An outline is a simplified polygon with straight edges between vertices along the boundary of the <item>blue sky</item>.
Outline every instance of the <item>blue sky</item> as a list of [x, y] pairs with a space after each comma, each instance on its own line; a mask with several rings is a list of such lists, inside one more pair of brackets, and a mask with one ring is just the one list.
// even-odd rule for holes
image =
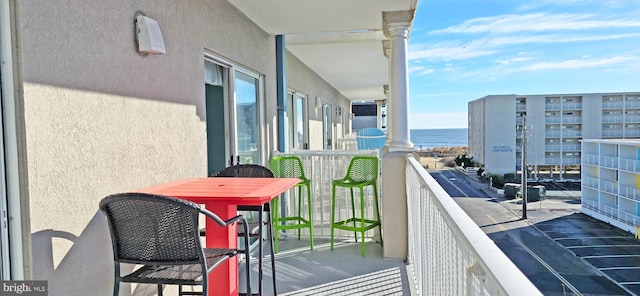
[[640, 91], [640, 0], [420, 0], [409, 39], [410, 103], [410, 120], [412, 129], [433, 128], [467, 128], [467, 102], [489, 95], [504, 94], [530, 95], [535, 94], [610, 92], [623, 92]]

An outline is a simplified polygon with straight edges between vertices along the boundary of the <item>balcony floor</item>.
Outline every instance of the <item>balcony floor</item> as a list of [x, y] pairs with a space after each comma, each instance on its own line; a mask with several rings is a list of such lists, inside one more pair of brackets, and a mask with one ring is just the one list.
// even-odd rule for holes
[[[382, 248], [379, 243], [369, 242], [365, 244], [366, 257], [361, 256], [361, 244], [350, 241], [340, 241], [336, 243], [332, 252], [330, 248], [330, 242], [328, 238], [314, 238], [314, 251], [310, 251], [308, 237], [297, 240], [292, 231], [287, 238], [279, 242], [280, 251], [276, 255], [277, 287], [278, 295], [294, 296], [313, 295], [411, 295], [407, 275], [406, 265], [402, 260], [382, 259]], [[273, 295], [270, 257], [267, 244], [265, 244], [264, 279], [264, 295]], [[252, 287], [253, 293], [257, 293], [257, 259], [252, 256]], [[241, 286], [239, 291], [245, 291], [245, 284], [240, 276]], [[241, 276], [245, 265], [241, 264]]]

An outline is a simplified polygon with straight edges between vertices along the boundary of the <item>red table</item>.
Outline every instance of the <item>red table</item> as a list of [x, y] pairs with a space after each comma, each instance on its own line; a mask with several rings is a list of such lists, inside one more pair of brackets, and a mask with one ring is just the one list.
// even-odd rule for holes
[[[237, 216], [237, 205], [243, 205], [260, 206], [265, 204], [298, 183], [300, 179], [290, 178], [192, 178], [172, 182], [139, 190], [138, 192], [165, 195], [187, 200], [200, 204], [204, 204], [205, 208], [214, 213], [225, 220]], [[237, 257], [234, 257], [218, 267], [209, 275], [209, 295], [238, 295], [238, 284]], [[221, 227], [210, 219], [206, 219], [206, 247], [237, 248], [237, 230], [235, 224], [230, 227]]]

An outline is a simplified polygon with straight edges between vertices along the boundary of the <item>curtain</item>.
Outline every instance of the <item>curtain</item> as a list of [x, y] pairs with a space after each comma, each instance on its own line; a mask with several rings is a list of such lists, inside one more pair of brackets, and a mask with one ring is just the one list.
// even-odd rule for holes
[[222, 67], [214, 63], [207, 61], [205, 61], [205, 83], [216, 86], [222, 86], [223, 84], [223, 80]]

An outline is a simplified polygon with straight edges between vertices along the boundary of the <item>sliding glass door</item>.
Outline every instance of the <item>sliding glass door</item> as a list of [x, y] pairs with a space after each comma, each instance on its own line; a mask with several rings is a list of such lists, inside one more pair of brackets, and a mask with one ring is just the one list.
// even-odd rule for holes
[[208, 174], [211, 174], [225, 167], [235, 163], [250, 164], [263, 164], [263, 155], [261, 114], [262, 80], [261, 76], [246, 70], [218, 61], [205, 59], [205, 89], [207, 132]]

